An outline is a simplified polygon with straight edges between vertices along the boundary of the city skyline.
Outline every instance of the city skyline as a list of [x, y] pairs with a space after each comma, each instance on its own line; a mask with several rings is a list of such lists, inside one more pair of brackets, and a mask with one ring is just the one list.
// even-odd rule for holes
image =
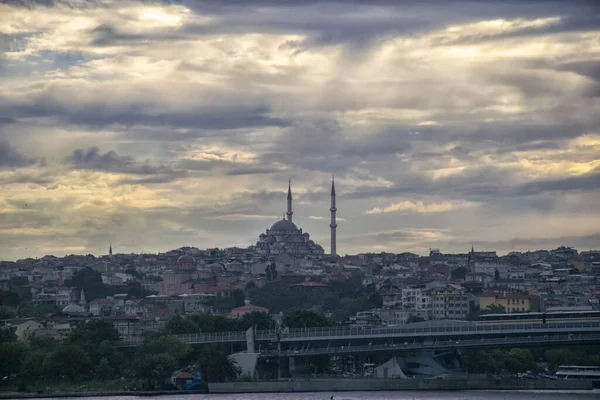
[[[78, 1], [22, 1], [0, 6], [0, 260], [11, 260], [55, 254], [107, 254], [109, 242], [120, 253], [158, 252], [188, 246], [203, 248], [247, 247], [285, 212], [286, 183], [292, 179], [294, 199], [293, 221], [329, 252], [332, 209], [337, 207], [337, 251], [339, 255], [381, 251], [426, 253], [429, 248], [465, 254], [471, 247], [503, 253], [570, 246], [583, 250], [600, 248], [600, 22], [594, 1], [474, 2], [431, 1], [424, 4], [402, 1], [375, 0], [364, 6], [353, 1], [315, 0], [304, 5], [283, 1]], [[337, 205], [330, 203], [331, 175], [335, 175]]]

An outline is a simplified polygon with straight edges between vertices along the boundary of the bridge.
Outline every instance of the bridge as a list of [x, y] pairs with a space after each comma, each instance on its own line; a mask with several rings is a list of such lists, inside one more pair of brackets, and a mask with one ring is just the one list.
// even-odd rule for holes
[[[243, 332], [225, 332], [178, 335], [179, 340], [190, 345], [247, 343], [248, 348], [252, 347], [262, 357], [293, 356], [327, 354], [340, 354], [413, 351], [418, 350], [444, 350], [462, 348], [475, 348], [503, 346], [518, 347], [566, 344], [600, 343], [600, 319], [590, 321], [533, 323], [505, 323], [481, 324], [464, 321], [435, 321], [435, 325], [417, 323], [391, 327], [375, 327], [353, 328], [342, 327], [274, 330], [263, 330]], [[143, 343], [143, 338], [122, 340], [119, 346], [126, 347], [138, 346]]]

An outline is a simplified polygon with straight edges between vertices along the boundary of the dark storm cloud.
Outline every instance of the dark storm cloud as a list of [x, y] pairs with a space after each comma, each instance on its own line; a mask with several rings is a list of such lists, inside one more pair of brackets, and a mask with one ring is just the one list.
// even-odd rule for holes
[[0, 116], [0, 126], [5, 125], [7, 125], [12, 124], [16, 122], [16, 120], [12, 118]]
[[24, 155], [16, 151], [16, 149], [6, 140], [0, 140], [0, 169], [4, 168], [9, 169], [25, 167], [33, 165], [36, 162], [34, 158]]
[[526, 238], [516, 237], [508, 240], [492, 241], [473, 241], [465, 242], [449, 241], [447, 245], [454, 246], [458, 246], [467, 248], [472, 245], [477, 249], [493, 249], [501, 252], [505, 251], [522, 250], [533, 250], [555, 248], [561, 246], [573, 246], [582, 250], [591, 249], [597, 249], [600, 242], [600, 233], [581, 236], [565, 236], [541, 238]]
[[[359, 1], [315, 1], [303, 2], [275, 1], [217, 1], [185, 2], [181, 3], [204, 14], [208, 13], [217, 19], [211, 23], [186, 27], [187, 32], [198, 34], [217, 32], [246, 32], [250, 30], [258, 32], [294, 33], [301, 32], [309, 35], [306, 45], [324, 45], [342, 43], [351, 45], [362, 44], [394, 34], [419, 34], [440, 26], [451, 24], [461, 24], [487, 19], [542, 18], [562, 15], [561, 22], [549, 26], [524, 28], [514, 32], [453, 39], [446, 42], [478, 41], [526, 35], [535, 35], [592, 29], [599, 26], [597, 6], [593, 0], [573, 1], [568, 8], [564, 6], [564, 1], [551, 0], [522, 2], [518, 1], [443, 1], [433, 0], [422, 3], [411, 1], [371, 1], [367, 3]], [[373, 15], [372, 10], [380, 11]]]
[[592, 192], [598, 191], [600, 187], [600, 167], [588, 173], [574, 177], [555, 179], [545, 179], [533, 180], [527, 183], [519, 185], [510, 185], [509, 179], [515, 171], [510, 169], [487, 166], [478, 168], [474, 167], [468, 168], [458, 175], [433, 180], [419, 174], [404, 174], [395, 185], [389, 188], [375, 189], [364, 187], [353, 188], [353, 191], [345, 193], [345, 197], [352, 199], [382, 198], [406, 195], [443, 195], [450, 198], [463, 199], [474, 201], [494, 202], [507, 198], [514, 198], [524, 202], [524, 197], [559, 191]]
[[113, 151], [102, 153], [98, 147], [91, 147], [87, 149], [75, 149], [72, 154], [65, 159], [65, 162], [71, 164], [72, 168], [77, 169], [93, 170], [111, 172], [139, 175], [154, 175], [176, 174], [180, 173], [165, 165], [156, 165], [145, 163], [141, 163], [130, 156], [121, 156]]
[[596, 167], [595, 169], [588, 173], [582, 175], [566, 178], [539, 180], [526, 183], [517, 187], [515, 191], [520, 194], [528, 195], [546, 192], [586, 191], [600, 191], [600, 167]]
[[227, 175], [232, 176], [245, 175], [268, 174], [281, 172], [286, 169], [281, 168], [269, 167], [257, 166], [251, 167], [253, 166], [242, 166], [238, 167], [232, 168], [227, 171]]
[[214, 130], [272, 126], [281, 127], [288, 126], [289, 122], [279, 118], [273, 118], [265, 115], [270, 111], [264, 106], [237, 107], [233, 104], [227, 108], [211, 110], [201, 109], [190, 113], [180, 112], [153, 114], [145, 110], [149, 105], [145, 104], [143, 99], [135, 100], [139, 102], [127, 102], [120, 107], [106, 107], [100, 108], [98, 104], [81, 104], [74, 109], [54, 99], [52, 95], [45, 95], [33, 100], [29, 105], [0, 104], [0, 111], [4, 109], [6, 113], [22, 118], [43, 117], [54, 117], [68, 123], [99, 128], [114, 125], [134, 126], [139, 125], [145, 126], [205, 129], [210, 129]]

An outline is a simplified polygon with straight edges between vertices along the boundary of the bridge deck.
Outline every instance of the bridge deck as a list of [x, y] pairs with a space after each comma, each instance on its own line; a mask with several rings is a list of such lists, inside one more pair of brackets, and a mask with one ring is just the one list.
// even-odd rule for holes
[[[396, 327], [370, 328], [346, 328], [342, 327], [326, 328], [293, 329], [279, 332], [274, 330], [255, 331], [255, 342], [267, 341], [272, 342], [279, 341], [284, 344], [298, 342], [328, 341], [372, 339], [384, 339], [388, 338], [397, 339], [455, 337], [467, 338], [472, 337], [514, 336], [545, 335], [556, 334], [595, 333], [600, 334], [600, 320], [582, 322], [517, 323], [485, 324], [452, 323], [442, 324], [431, 327], [411, 327], [410, 324]], [[247, 333], [243, 332], [224, 332], [177, 335], [182, 342], [190, 344], [227, 343], [246, 342]], [[143, 343], [143, 337], [122, 341], [121, 346], [128, 347], [137, 346]]]

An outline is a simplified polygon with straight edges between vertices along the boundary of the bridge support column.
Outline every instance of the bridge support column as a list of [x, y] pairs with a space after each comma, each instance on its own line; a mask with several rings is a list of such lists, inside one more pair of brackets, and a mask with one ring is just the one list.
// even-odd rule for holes
[[289, 373], [290, 377], [294, 377], [296, 374], [296, 361], [295, 357], [291, 356], [290, 355], [288, 365], [289, 363]]
[[250, 353], [255, 353], [255, 342], [254, 327], [250, 327], [246, 332], [246, 336], [247, 352]]

